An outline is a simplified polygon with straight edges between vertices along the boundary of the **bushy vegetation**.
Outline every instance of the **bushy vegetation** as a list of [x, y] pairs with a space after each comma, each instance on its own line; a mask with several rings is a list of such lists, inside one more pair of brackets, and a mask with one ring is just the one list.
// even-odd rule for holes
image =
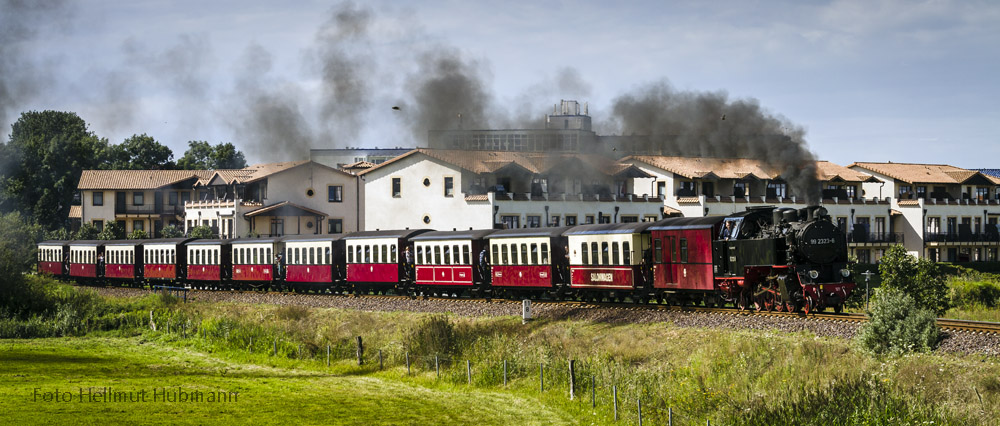
[[207, 226], [201, 225], [203, 226], [197, 226], [190, 229], [189, 234], [189, 238], [209, 239], [213, 238], [214, 234], [211, 228]]
[[930, 350], [936, 345], [938, 338], [935, 314], [928, 310], [919, 308], [913, 298], [899, 289], [885, 286], [878, 291], [867, 322], [862, 326], [857, 338], [862, 348], [877, 355], [900, 355], [912, 352], [925, 352]]
[[104, 229], [97, 235], [97, 239], [102, 240], [118, 240], [124, 238], [124, 230], [115, 222], [109, 222], [104, 225]]
[[164, 238], [178, 238], [183, 237], [183, 231], [174, 225], [169, 225], [161, 228], [161, 236]]
[[147, 239], [148, 235], [144, 230], [140, 229], [135, 229], [130, 233], [128, 234], [127, 238], [131, 240], [142, 239]]
[[881, 278], [881, 287], [900, 290], [911, 297], [918, 308], [932, 311], [937, 315], [943, 315], [950, 307], [946, 278], [938, 265], [926, 259], [912, 256], [900, 245], [895, 245], [890, 248], [880, 260], [879, 270]]
[[73, 239], [78, 240], [92, 240], [97, 239], [100, 232], [95, 226], [89, 223], [83, 223], [80, 227], [73, 235]]

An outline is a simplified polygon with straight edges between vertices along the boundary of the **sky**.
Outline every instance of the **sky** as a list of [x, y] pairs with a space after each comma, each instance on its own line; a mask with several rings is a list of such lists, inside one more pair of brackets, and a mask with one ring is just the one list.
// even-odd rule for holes
[[134, 134], [148, 134], [182, 156], [188, 141], [233, 142], [253, 162], [305, 159], [309, 148], [422, 146], [428, 128], [455, 125], [454, 102], [467, 124], [501, 128], [533, 126], [562, 99], [585, 102], [599, 134], [627, 133], [612, 111], [623, 95], [639, 96], [659, 84], [676, 92], [757, 103], [765, 113], [801, 130], [803, 143], [817, 158], [846, 166], [858, 160], [945, 164], [968, 168], [1000, 168], [1000, 1], [636, 1], [632, 2], [566, 1], [497, 3], [467, 0], [331, 2], [309, 1], [149, 1], [0, 0], [0, 119], [6, 129], [24, 110], [76, 111], [96, 134], [115, 144]]

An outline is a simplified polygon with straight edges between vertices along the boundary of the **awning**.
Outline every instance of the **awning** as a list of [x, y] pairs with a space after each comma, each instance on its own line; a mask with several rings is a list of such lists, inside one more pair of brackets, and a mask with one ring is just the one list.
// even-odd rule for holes
[[74, 219], [82, 219], [82, 206], [70, 206], [69, 218]]
[[259, 216], [320, 216], [324, 217], [328, 216], [324, 213], [295, 204], [287, 201], [285, 201], [265, 207], [244, 214], [244, 217], [249, 218]]
[[902, 216], [902, 212], [898, 210], [894, 209], [890, 209], [890, 216]]
[[662, 213], [666, 216], [682, 215], [680, 210], [667, 206], [663, 206], [662, 209]]

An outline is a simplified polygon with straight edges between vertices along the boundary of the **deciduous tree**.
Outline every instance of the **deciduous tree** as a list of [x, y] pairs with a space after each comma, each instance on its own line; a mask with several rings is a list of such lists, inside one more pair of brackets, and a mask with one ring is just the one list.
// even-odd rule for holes
[[228, 169], [237, 169], [246, 167], [246, 161], [243, 153], [236, 149], [232, 143], [223, 143], [213, 146], [205, 141], [189, 141], [189, 148], [177, 162], [178, 168], [186, 170], [205, 170]]

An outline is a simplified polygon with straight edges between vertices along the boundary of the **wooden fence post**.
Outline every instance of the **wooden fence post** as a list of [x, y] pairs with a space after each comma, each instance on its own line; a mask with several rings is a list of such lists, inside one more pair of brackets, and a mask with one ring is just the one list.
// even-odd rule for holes
[[616, 422], [619, 418], [618, 414], [617, 393], [616, 385], [613, 385], [613, 399], [614, 415], [614, 419]]
[[503, 363], [503, 383], [506, 388], [507, 385], [507, 360], [504, 360]]
[[569, 393], [571, 401], [575, 399], [575, 360], [570, 359], [569, 362]]
[[362, 338], [361, 336], [358, 336], [356, 340], [357, 342], [357, 350], [358, 366], [363, 365], [363, 352], [364, 350]]
[[467, 360], [467, 374], [468, 384], [471, 385], [472, 383], [471, 378], [472, 380], [471, 373], [471, 361], [469, 360]]
[[409, 355], [408, 351], [406, 352], [405, 353], [405, 358], [407, 371], [407, 375], [410, 375], [411, 372], [410, 367], [410, 362]]

